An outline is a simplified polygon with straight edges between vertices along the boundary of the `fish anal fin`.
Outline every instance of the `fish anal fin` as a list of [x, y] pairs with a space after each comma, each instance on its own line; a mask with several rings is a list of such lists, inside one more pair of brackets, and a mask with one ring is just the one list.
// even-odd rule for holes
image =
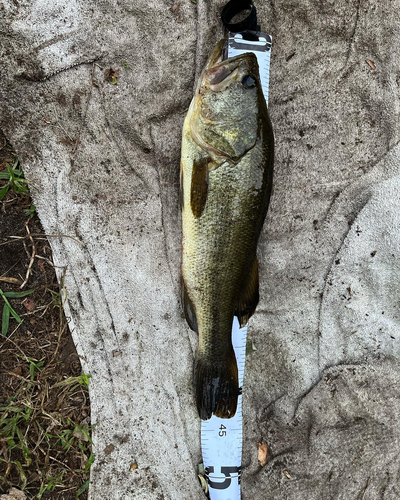
[[248, 321], [255, 311], [257, 305], [259, 300], [259, 287], [258, 264], [257, 258], [255, 257], [250, 267], [250, 271], [244, 283], [243, 289], [241, 291], [235, 310], [235, 316], [237, 316], [241, 327], [245, 326]]
[[186, 286], [184, 281], [182, 277], [181, 289], [182, 303], [186, 320], [190, 328], [198, 334], [198, 329], [197, 318], [195, 308], [189, 296], [188, 295]]
[[204, 157], [194, 161], [192, 173], [191, 184], [190, 203], [193, 215], [197, 218], [201, 217], [206, 204], [208, 191], [208, 163], [210, 159], [208, 157]]
[[199, 415], [202, 420], [208, 420], [213, 414], [220, 418], [232, 418], [236, 412], [239, 392], [238, 379], [238, 371], [236, 359], [234, 351], [232, 347], [225, 359], [214, 360], [210, 360], [197, 353], [194, 368], [194, 387], [196, 398], [196, 404]]

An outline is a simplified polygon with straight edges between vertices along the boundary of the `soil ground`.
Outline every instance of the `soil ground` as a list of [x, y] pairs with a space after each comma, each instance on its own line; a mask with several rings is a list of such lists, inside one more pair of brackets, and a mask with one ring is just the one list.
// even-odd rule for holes
[[[52, 260], [51, 249], [28, 194], [17, 193], [12, 186], [0, 203], [0, 290], [5, 294], [9, 304], [22, 321], [18, 322], [11, 313], [6, 335], [0, 335], [0, 493], [6, 493], [12, 487], [21, 488], [29, 499], [40, 499], [71, 500], [87, 498], [87, 492], [90, 466], [94, 458], [91, 452], [90, 429], [90, 406], [87, 386], [90, 380], [82, 373], [79, 358], [75, 349], [62, 308], [62, 296]], [[0, 132], [0, 172], [8, 172], [6, 164], [13, 165], [17, 159], [12, 148]], [[3, 296], [0, 292], [0, 321], [3, 326], [7, 319], [3, 310], [7, 305]], [[12, 297], [13, 294], [30, 290], [34, 291], [22, 297]], [[8, 180], [0, 179], [0, 192]]]

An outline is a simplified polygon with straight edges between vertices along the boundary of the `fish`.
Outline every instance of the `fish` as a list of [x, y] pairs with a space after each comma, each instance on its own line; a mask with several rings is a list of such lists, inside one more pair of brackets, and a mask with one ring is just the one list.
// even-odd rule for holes
[[180, 173], [180, 198], [182, 217], [182, 303], [186, 319], [191, 329], [198, 333], [199, 341], [194, 361], [193, 382], [197, 409], [201, 419], [206, 420], [215, 415], [220, 418], [232, 418], [236, 412], [239, 392], [238, 369], [231, 336], [233, 320], [236, 315], [242, 328], [254, 313], [259, 299], [259, 286], [257, 244], [267, 212], [272, 188], [274, 153], [274, 136], [266, 102], [262, 90], [257, 59], [253, 53], [246, 53], [224, 60], [226, 42], [222, 39], [213, 50], [201, 74], [183, 125]]

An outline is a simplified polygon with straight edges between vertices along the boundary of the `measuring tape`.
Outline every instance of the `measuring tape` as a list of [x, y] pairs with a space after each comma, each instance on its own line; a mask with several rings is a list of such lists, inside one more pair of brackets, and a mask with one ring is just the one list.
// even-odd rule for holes
[[246, 40], [241, 33], [229, 33], [228, 44], [228, 57], [230, 58], [244, 53], [251, 52], [255, 54], [257, 58], [262, 88], [266, 102], [268, 105], [269, 85], [269, 79], [270, 61], [272, 42], [271, 36], [263, 33], [257, 32], [258, 40]]
[[[240, 500], [240, 484], [242, 449], [242, 397], [240, 393], [235, 416], [229, 419], [221, 419], [214, 415], [208, 420], [202, 421], [201, 430], [201, 442], [204, 468], [211, 500]], [[238, 368], [239, 388], [243, 383], [246, 348], [247, 325], [240, 329], [238, 320], [235, 316], [232, 331], [232, 342], [237, 360]]]
[[[240, 490], [242, 447], [242, 397], [240, 389], [236, 414], [231, 419], [221, 419], [214, 415], [208, 420], [201, 422], [201, 446], [206, 480], [208, 484], [210, 500], [240, 500], [241, 496]], [[248, 52], [253, 52], [257, 57], [263, 94], [268, 104], [268, 97], [270, 58], [272, 43], [272, 38], [264, 33], [256, 32], [258, 40], [246, 40], [241, 33], [229, 33], [228, 46], [228, 58]], [[243, 382], [246, 350], [247, 324], [241, 329], [237, 318], [235, 316], [232, 329], [232, 342], [237, 360], [238, 370], [239, 386], [241, 389]]]

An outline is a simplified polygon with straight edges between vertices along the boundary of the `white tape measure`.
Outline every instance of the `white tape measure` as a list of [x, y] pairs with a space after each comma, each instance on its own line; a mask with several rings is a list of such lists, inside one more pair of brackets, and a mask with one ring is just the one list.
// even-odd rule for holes
[[[221, 419], [214, 415], [208, 420], [201, 422], [201, 442], [204, 468], [211, 500], [240, 500], [241, 496], [240, 490], [242, 447], [242, 394], [238, 398], [237, 412], [231, 419]], [[228, 48], [228, 58], [247, 52], [252, 52], [256, 55], [259, 65], [262, 88], [267, 104], [268, 102], [269, 72], [272, 39], [269, 35], [258, 33], [259, 41], [250, 41], [243, 39], [241, 34], [229, 33]], [[237, 318], [235, 316], [232, 329], [232, 342], [237, 360], [238, 368], [239, 387], [241, 388], [243, 383], [246, 349], [247, 325], [241, 329]]]
[[[221, 419], [214, 415], [208, 420], [202, 421], [201, 430], [201, 441], [204, 467], [211, 500], [240, 500], [240, 484], [242, 449], [242, 396], [239, 394], [236, 414], [231, 419]], [[232, 342], [237, 360], [238, 366], [239, 387], [242, 387], [244, 371], [246, 347], [247, 325], [240, 329], [238, 320], [235, 316], [232, 331]]]
[[228, 57], [230, 58], [250, 51], [256, 55], [258, 63], [262, 88], [265, 99], [268, 105], [269, 85], [269, 77], [270, 61], [272, 42], [272, 36], [259, 32], [257, 33], [259, 40], [254, 41], [252, 40], [247, 40], [243, 38], [242, 34], [238, 33], [229, 33], [228, 44]]

